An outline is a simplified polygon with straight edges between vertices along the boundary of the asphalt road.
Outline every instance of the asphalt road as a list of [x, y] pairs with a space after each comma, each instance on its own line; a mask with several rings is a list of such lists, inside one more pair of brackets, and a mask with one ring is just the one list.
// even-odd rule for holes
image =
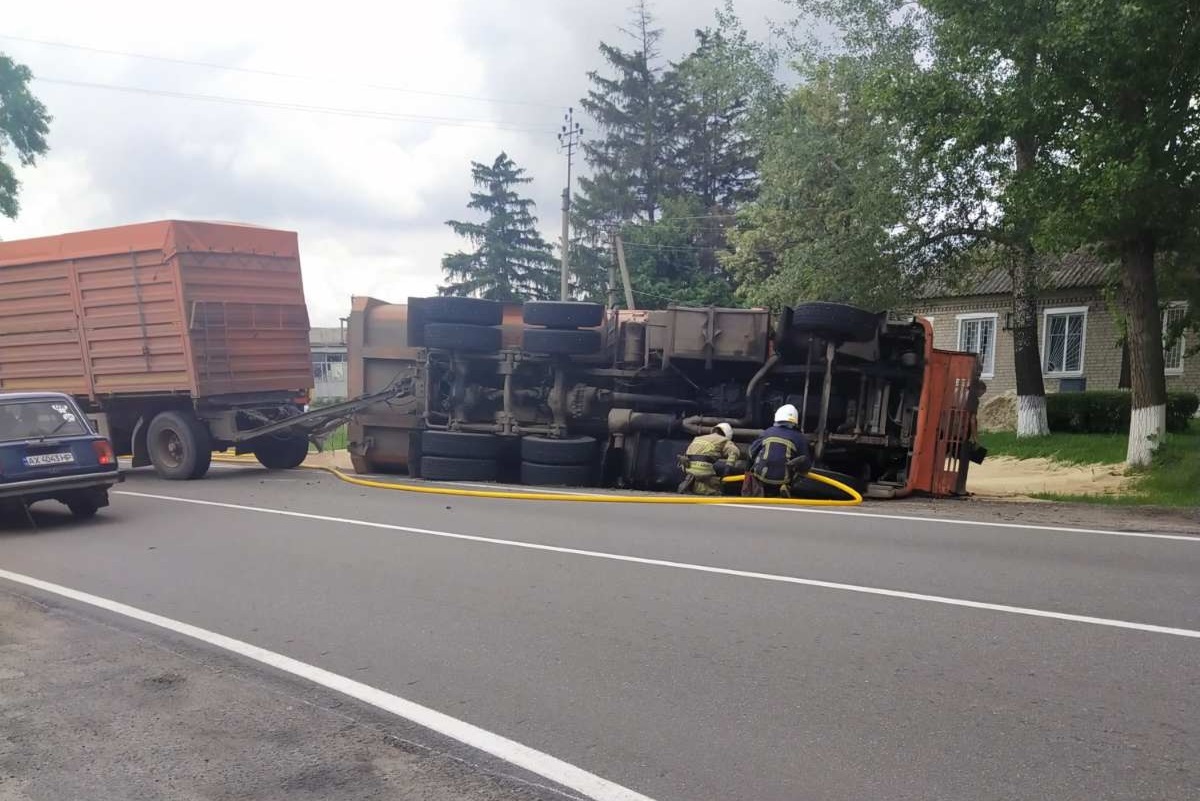
[[202, 482], [170, 483], [135, 474], [96, 523], [76, 526], [47, 511], [41, 531], [0, 530], [0, 568], [102, 596], [240, 639], [381, 689], [500, 734], [656, 799], [1195, 799], [1200, 790], [1200, 539], [1135, 537], [778, 510], [536, 503], [422, 496], [356, 488], [312, 471], [282, 474], [240, 468], [219, 470]]

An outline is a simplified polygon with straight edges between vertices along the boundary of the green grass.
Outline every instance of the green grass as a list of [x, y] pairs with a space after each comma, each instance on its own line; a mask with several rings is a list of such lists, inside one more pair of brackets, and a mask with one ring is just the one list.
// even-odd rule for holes
[[1127, 434], [1095, 434], [1055, 433], [1045, 437], [1017, 439], [1015, 432], [985, 432], [980, 434], [981, 444], [988, 448], [989, 456], [1006, 456], [1019, 459], [1045, 458], [1068, 464], [1110, 464], [1122, 462], [1126, 458]]
[[[324, 444], [324, 450], [345, 450], [348, 446], [348, 430], [347, 425], [342, 425], [330, 433]], [[316, 452], [316, 446], [310, 445], [310, 452]]]
[[[1152, 505], [1182, 507], [1200, 507], [1200, 421], [1192, 420], [1186, 432], [1168, 434], [1157, 451], [1150, 467], [1136, 472], [1134, 482], [1128, 491], [1118, 495], [1068, 495], [1049, 493], [1033, 495], [1038, 498], [1049, 500], [1079, 502], [1118, 506]], [[1095, 450], [1106, 453], [1105, 446], [1097, 445]], [[1103, 439], [1113, 435], [1091, 435]], [[1056, 435], [1061, 436], [1085, 436], [1081, 435]]]

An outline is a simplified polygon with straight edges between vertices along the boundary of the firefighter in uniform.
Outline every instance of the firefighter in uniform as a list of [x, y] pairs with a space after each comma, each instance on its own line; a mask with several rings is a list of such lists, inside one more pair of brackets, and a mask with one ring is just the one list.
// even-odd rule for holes
[[765, 430], [750, 446], [750, 466], [743, 484], [743, 495], [754, 497], [790, 497], [793, 483], [808, 472], [811, 467], [808, 442], [804, 434], [798, 430], [798, 411], [794, 405], [788, 403], [776, 410], [773, 426]]
[[727, 423], [719, 423], [710, 434], [698, 436], [690, 443], [685, 453], [680, 459], [686, 476], [677, 490], [681, 493], [690, 493], [698, 495], [722, 495], [722, 477], [735, 472], [737, 463], [741, 458], [740, 450], [732, 440], [732, 427]]

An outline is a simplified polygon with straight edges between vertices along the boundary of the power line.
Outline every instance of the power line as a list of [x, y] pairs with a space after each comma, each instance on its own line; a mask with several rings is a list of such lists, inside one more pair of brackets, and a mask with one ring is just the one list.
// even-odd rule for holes
[[656, 222], [663, 223], [667, 223], [681, 221], [715, 219], [734, 219], [737, 215], [733, 213], [725, 214], [711, 214], [687, 216], [667, 217], [661, 218]]
[[685, 303], [674, 298], [654, 293], [636, 289], [632, 289], [632, 293], [644, 296], [664, 300], [680, 305], [686, 305]]
[[705, 251], [723, 249], [719, 246], [677, 245], [669, 245], [649, 243], [641, 243], [625, 241], [624, 244], [628, 247], [639, 247], [647, 249], [669, 250], [692, 251]]
[[483, 119], [428, 116], [366, 109], [357, 109], [321, 106], [285, 102], [192, 93], [147, 88], [42, 77], [34, 77], [37, 81], [68, 86], [182, 99], [285, 110], [340, 116], [397, 121], [403, 121], [463, 127], [480, 128], [540, 133], [554, 133], [551, 129]]
[[8, 35], [0, 35], [0, 39], [38, 45], [76, 50], [86, 52], [213, 69], [252, 75], [359, 86], [379, 90], [418, 95], [476, 101], [551, 108], [562, 108], [556, 104], [534, 101], [507, 99], [409, 88], [366, 82], [351, 82], [340, 79], [298, 74], [273, 70], [249, 68], [216, 63], [161, 56]]

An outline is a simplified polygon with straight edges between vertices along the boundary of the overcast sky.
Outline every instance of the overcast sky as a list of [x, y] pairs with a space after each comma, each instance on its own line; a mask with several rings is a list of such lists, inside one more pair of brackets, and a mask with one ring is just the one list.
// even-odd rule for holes
[[[503, 149], [536, 180], [529, 188], [548, 239], [557, 237], [559, 200], [565, 168], [554, 134], [567, 106], [577, 105], [587, 88], [586, 71], [601, 67], [598, 42], [616, 42], [628, 14], [625, 0], [446, 0], [431, 2], [288, 4], [286, 12], [277, 4], [216, 0], [178, 12], [129, 0], [5, 5], [0, 50], [34, 70], [34, 89], [53, 115], [49, 154], [34, 168], [20, 171], [22, 212], [15, 222], [0, 217], [0, 238], [11, 239], [164, 218], [231, 220], [299, 231], [308, 307], [314, 325], [332, 325], [348, 312], [350, 294], [365, 294], [393, 301], [436, 291], [442, 254], [462, 246], [443, 221], [466, 215], [470, 160], [490, 161]], [[664, 31], [663, 56], [677, 58], [690, 49], [694, 29], [711, 24], [718, 0], [654, 0], [652, 7]], [[736, 0], [736, 7], [751, 32], [766, 38], [770, 21], [789, 18], [784, 0]], [[97, 52], [118, 51], [241, 68], [245, 72]], [[353, 111], [342, 115], [264, 106], [260, 103]], [[207, 101], [178, 94], [254, 100], [255, 104]], [[75, 45], [75, 49], [5, 37]]]

